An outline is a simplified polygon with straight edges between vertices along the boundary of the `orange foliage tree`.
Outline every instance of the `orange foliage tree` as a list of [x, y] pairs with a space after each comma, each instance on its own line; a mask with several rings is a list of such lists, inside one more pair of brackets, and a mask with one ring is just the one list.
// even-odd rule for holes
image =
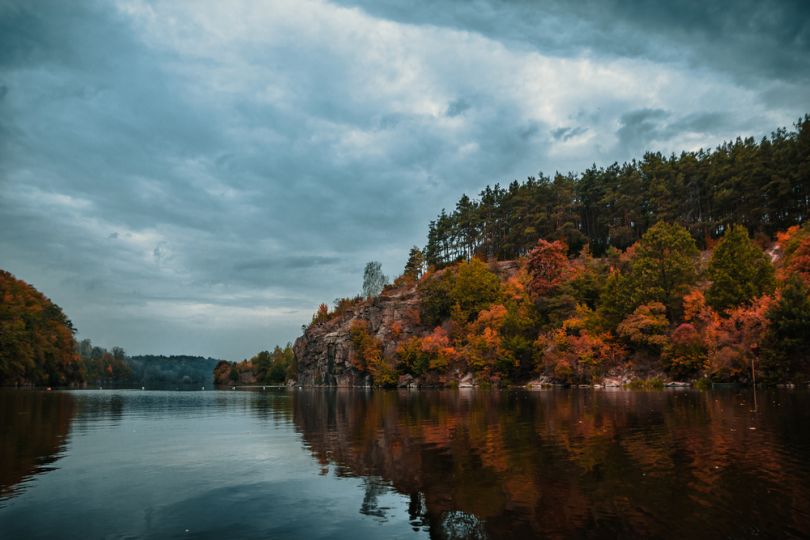
[[767, 295], [755, 300], [752, 304], [727, 311], [728, 318], [716, 318], [709, 330], [708, 341], [708, 359], [707, 372], [712, 379], [721, 381], [734, 380], [750, 380], [751, 369], [756, 369], [756, 364], [760, 354], [760, 348], [768, 334], [768, 322], [767, 313], [773, 299]]
[[551, 242], [541, 239], [528, 255], [527, 269], [530, 277], [529, 290], [535, 298], [546, 296], [563, 282], [566, 270], [570, 265], [567, 257], [568, 247], [564, 242], [558, 240]]
[[387, 362], [382, 353], [382, 345], [379, 340], [369, 333], [368, 322], [364, 320], [356, 320], [351, 324], [350, 335], [353, 347], [353, 364], [356, 369], [368, 372], [372, 377], [375, 383], [382, 386], [389, 386], [397, 383], [397, 371]]

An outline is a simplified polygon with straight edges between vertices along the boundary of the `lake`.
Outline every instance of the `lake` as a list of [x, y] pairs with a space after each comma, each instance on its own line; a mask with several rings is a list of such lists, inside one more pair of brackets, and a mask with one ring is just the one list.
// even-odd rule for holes
[[224, 391], [0, 391], [0, 538], [406, 538], [649, 537], [686, 538], [807, 537], [810, 533], [810, 394], [801, 390], [758, 391], [755, 408], [752, 390], [693, 391], [525, 390], [412, 391], [275, 389]]

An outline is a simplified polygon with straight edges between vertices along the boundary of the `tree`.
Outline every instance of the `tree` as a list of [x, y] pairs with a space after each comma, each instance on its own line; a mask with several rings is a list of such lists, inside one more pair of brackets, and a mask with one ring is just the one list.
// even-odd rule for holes
[[436, 272], [431, 272], [418, 284], [420, 315], [421, 322], [426, 325], [432, 327], [437, 325], [450, 316], [453, 305], [451, 295], [455, 282], [456, 268], [447, 268]]
[[708, 330], [708, 353], [707, 370], [710, 377], [714, 380], [726, 381], [741, 380], [752, 381], [754, 372], [757, 368], [757, 361], [761, 355], [761, 348], [769, 333], [769, 321], [767, 315], [771, 307], [772, 299], [768, 296], [762, 296], [750, 304], [729, 309], [725, 317], [715, 317]]
[[745, 304], [762, 295], [772, 293], [775, 287], [775, 276], [774, 269], [767, 255], [751, 240], [745, 227], [737, 225], [728, 229], [713, 252], [708, 271], [712, 284], [706, 293], [706, 300], [717, 312]]
[[364, 272], [363, 287], [363, 295], [366, 297], [375, 297], [379, 295], [389, 279], [382, 272], [381, 267], [381, 263], [376, 261], [367, 262]]
[[368, 322], [364, 320], [356, 320], [352, 323], [350, 334], [354, 356], [354, 366], [360, 371], [368, 372], [372, 377], [376, 385], [387, 386], [395, 385], [397, 381], [397, 375], [393, 366], [389, 364], [384, 357], [380, 340], [370, 334]]
[[631, 263], [630, 277], [633, 303], [637, 305], [659, 302], [665, 307], [669, 320], [675, 320], [682, 310], [682, 298], [697, 278], [696, 259], [699, 253], [695, 241], [681, 225], [658, 222], [643, 235], [635, 248], [635, 255]]
[[562, 283], [565, 272], [570, 267], [567, 256], [568, 248], [566, 244], [558, 240], [551, 242], [541, 239], [533, 250], [529, 253], [527, 267], [530, 278], [529, 289], [535, 298], [539, 298], [548, 294]]
[[318, 324], [329, 320], [330, 316], [329, 315], [329, 308], [325, 303], [321, 303], [317, 311], [313, 316], [312, 320], [312, 324]]
[[763, 366], [771, 379], [782, 380], [791, 378], [798, 374], [806, 374], [810, 365], [807, 359], [808, 351], [810, 351], [810, 288], [797, 276], [792, 276], [786, 283], [781, 292], [781, 297], [771, 305], [766, 314], [769, 325], [768, 334], [765, 341], [766, 361]]
[[490, 271], [484, 263], [478, 259], [474, 258], [469, 261], [461, 261], [456, 270], [455, 281], [450, 291], [450, 298], [453, 306], [458, 306], [461, 314], [466, 321], [474, 319], [481, 310], [487, 307], [498, 298], [500, 287], [500, 281], [497, 275]]
[[665, 315], [665, 306], [657, 301], [641, 305], [618, 326], [617, 331], [618, 335], [625, 339], [632, 347], [655, 354], [660, 354], [664, 347], [669, 343], [668, 332], [669, 325]]
[[413, 246], [410, 250], [407, 262], [406, 263], [403, 275], [413, 279], [419, 279], [421, 276], [423, 271], [425, 260], [423, 253], [418, 247]]
[[810, 236], [804, 235], [794, 250], [788, 255], [787, 260], [786, 271], [787, 275], [798, 275], [805, 283], [810, 284]]

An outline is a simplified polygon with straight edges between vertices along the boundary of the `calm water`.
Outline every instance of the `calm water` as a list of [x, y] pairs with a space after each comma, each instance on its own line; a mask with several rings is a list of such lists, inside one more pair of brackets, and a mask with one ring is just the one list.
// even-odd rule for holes
[[758, 411], [754, 413], [752, 392], [512, 391], [255, 391], [158, 392], [117, 390], [65, 392], [1, 391], [0, 401], [0, 538], [409, 538], [640, 537], [699, 538], [808, 537], [810, 531], [810, 394], [800, 391], [762, 392], [757, 395]]

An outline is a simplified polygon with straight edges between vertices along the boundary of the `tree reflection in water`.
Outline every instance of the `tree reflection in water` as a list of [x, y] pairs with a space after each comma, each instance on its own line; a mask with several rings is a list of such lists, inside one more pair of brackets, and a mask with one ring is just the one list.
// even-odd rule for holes
[[361, 512], [373, 514], [381, 480], [411, 498], [410, 509], [413, 526], [428, 525], [434, 538], [609, 535], [680, 536], [775, 534], [781, 536], [802, 536], [810, 532], [808, 466], [810, 435], [804, 428], [808, 419], [808, 395], [801, 393], [772, 393], [756, 414], [752, 409], [750, 392], [669, 392], [549, 391], [541, 392], [300, 390], [293, 394], [293, 420], [310, 450], [324, 469], [333, 464], [337, 475], [369, 478]]
[[39, 473], [55, 469], [54, 464], [64, 449], [76, 408], [73, 396], [68, 393], [12, 390], [0, 390], [0, 506], [4, 499], [14, 496], [28, 479]]

